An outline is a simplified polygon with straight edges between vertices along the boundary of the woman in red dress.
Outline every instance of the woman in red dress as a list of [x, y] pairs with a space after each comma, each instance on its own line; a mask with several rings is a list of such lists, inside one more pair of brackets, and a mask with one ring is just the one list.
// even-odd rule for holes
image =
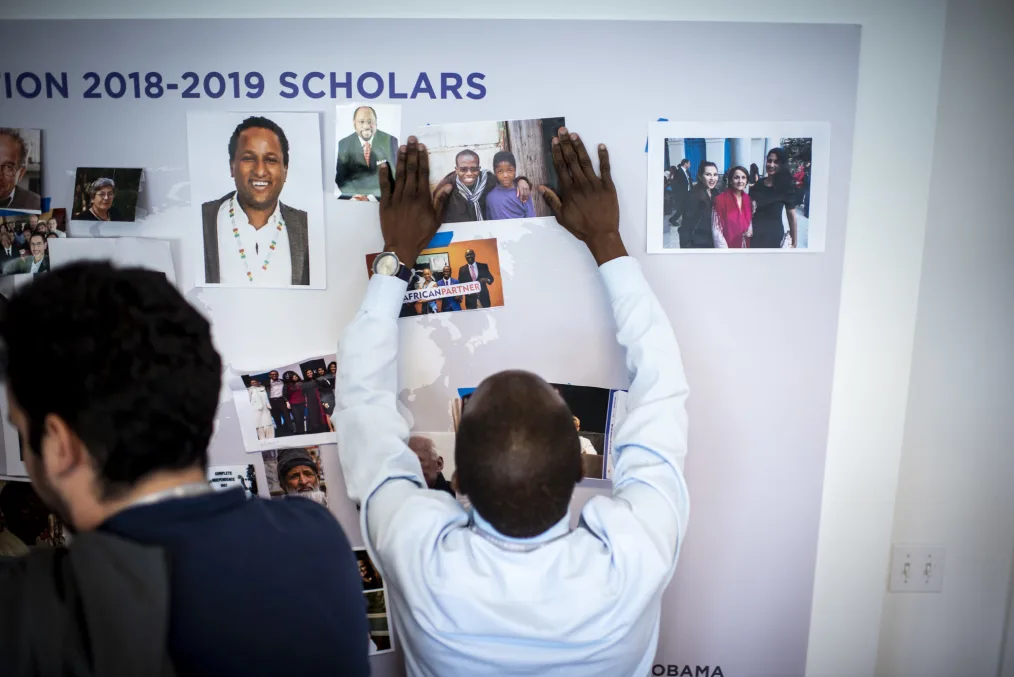
[[749, 181], [749, 174], [745, 168], [738, 166], [729, 171], [729, 188], [715, 198], [712, 223], [715, 248], [748, 248], [752, 234], [752, 205], [750, 196], [745, 192]]

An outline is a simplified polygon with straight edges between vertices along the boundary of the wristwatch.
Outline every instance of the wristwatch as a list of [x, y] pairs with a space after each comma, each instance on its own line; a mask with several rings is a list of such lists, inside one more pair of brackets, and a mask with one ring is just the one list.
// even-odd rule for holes
[[401, 279], [407, 284], [411, 281], [412, 275], [412, 271], [401, 263], [397, 255], [393, 252], [388, 251], [380, 253], [376, 256], [373, 262], [372, 267], [374, 274], [384, 275], [397, 277]]

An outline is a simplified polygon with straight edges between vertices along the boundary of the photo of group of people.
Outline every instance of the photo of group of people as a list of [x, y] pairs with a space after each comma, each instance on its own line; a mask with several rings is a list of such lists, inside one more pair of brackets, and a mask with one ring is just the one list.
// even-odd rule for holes
[[207, 472], [208, 483], [215, 489], [221, 491], [241, 486], [245, 491], [247, 498], [257, 495], [258, 489], [255, 466], [251, 464], [245, 465], [235, 465], [209, 466]]
[[325, 287], [324, 236], [319, 116], [313, 113], [274, 113], [269, 116], [245, 113], [219, 113], [191, 112], [188, 116], [189, 163], [194, 217], [202, 223], [201, 247], [205, 265], [198, 275], [198, 285], [286, 288], [293, 286], [318, 289]]
[[[612, 456], [611, 433], [621, 423], [625, 416], [626, 392], [596, 387], [549, 383], [570, 409], [580, 445], [583, 477], [589, 479], [612, 479]], [[451, 403], [452, 427], [457, 431], [462, 417], [466, 410], [468, 401], [475, 388], [459, 388], [457, 398]]]
[[380, 574], [371, 559], [369, 554], [365, 548], [354, 548], [359, 570], [363, 585], [363, 592], [367, 614], [369, 630], [369, 655], [387, 652], [393, 650], [391, 628], [386, 602], [386, 589]]
[[288, 438], [299, 438], [291, 440], [296, 445], [333, 443], [334, 428], [331, 419], [335, 406], [334, 390], [337, 373], [336, 355], [330, 354], [258, 373], [241, 375], [244, 390], [233, 391], [246, 448], [252, 452], [278, 446], [292, 446], [283, 441]]
[[649, 185], [648, 235], [650, 253], [689, 251], [746, 251], [815, 250], [823, 247], [823, 219], [810, 221], [811, 194], [816, 170], [818, 179], [827, 174], [824, 167], [814, 165], [814, 153], [820, 151], [819, 142], [809, 129], [770, 125], [768, 129], [753, 129], [751, 134], [718, 136], [714, 124], [705, 129], [682, 123], [657, 123], [649, 143], [649, 161], [657, 173]]
[[42, 209], [42, 131], [38, 129], [29, 129], [0, 127], [0, 210], [7, 210], [39, 214]]
[[327, 508], [327, 489], [321, 457], [318, 446], [296, 448], [274, 449], [261, 452], [269, 495], [273, 498], [298, 497], [312, 500]]
[[143, 170], [139, 168], [78, 168], [76, 173], [72, 214], [73, 221], [134, 222], [143, 174]]
[[354, 104], [336, 106], [335, 182], [335, 195], [338, 199], [376, 202], [381, 195], [378, 172], [378, 165], [387, 162], [393, 177], [396, 177], [401, 119], [401, 107], [397, 105], [352, 103]]
[[65, 528], [61, 520], [47, 508], [28, 481], [0, 481], [0, 557], [16, 557], [26, 555], [31, 547], [63, 547], [66, 543]]
[[565, 124], [565, 117], [521, 120], [475, 122], [424, 126], [417, 131], [417, 138], [426, 146], [429, 153], [431, 189], [435, 192], [447, 185], [453, 186], [445, 201], [443, 223], [450, 223], [552, 216], [552, 212], [536, 189], [542, 184], [556, 191], [558, 182], [551, 151], [552, 140]]
[[43, 214], [31, 214], [0, 217], [0, 275], [35, 274], [50, 271], [49, 243], [51, 239], [66, 238], [66, 209], [55, 209]]
[[[497, 241], [494, 237], [487, 239], [453, 242], [441, 247], [423, 250], [415, 261], [413, 276], [406, 292], [400, 317], [408, 317], [446, 312], [501, 307], [504, 303]], [[366, 255], [367, 274], [373, 276], [373, 261], [380, 253]]]

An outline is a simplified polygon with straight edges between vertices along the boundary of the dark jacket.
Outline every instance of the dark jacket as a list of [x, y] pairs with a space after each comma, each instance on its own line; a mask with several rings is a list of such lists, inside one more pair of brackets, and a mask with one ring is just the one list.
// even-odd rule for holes
[[[442, 223], [453, 223], [477, 221], [475, 207], [458, 192], [456, 185], [456, 172], [452, 171], [440, 180], [435, 190], [439, 191], [442, 186], [449, 184], [453, 187], [445, 202]], [[487, 218], [486, 199], [489, 194], [497, 185], [497, 179], [493, 173], [485, 169], [486, 183], [483, 193], [478, 202], [478, 206], [482, 213], [484, 219]], [[523, 180], [531, 186], [531, 181], [524, 176], [517, 176], [514, 185]]]
[[7, 205], [0, 204], [0, 208], [7, 209], [41, 211], [41, 197], [32, 191], [26, 190], [16, 186], [14, 192], [11, 202]]
[[362, 145], [355, 133], [340, 140], [338, 146], [338, 154], [336, 166], [335, 182], [342, 194], [340, 198], [347, 199], [358, 194], [380, 196], [380, 188], [377, 168], [380, 161], [387, 160], [393, 176], [395, 175], [398, 146], [398, 139], [382, 131], [376, 130], [370, 143], [371, 149], [369, 165], [366, 163]]
[[24, 558], [0, 558], [0, 672], [6, 676], [55, 677], [65, 675], [107, 677], [133, 676], [170, 677], [175, 674], [167, 649], [169, 614], [168, 564], [163, 549], [137, 544], [107, 533], [92, 532], [77, 534], [69, 548], [35, 549]]
[[[280, 209], [281, 215], [285, 222], [285, 228], [288, 232], [292, 273], [291, 285], [310, 285], [307, 213], [281, 203]], [[220, 267], [217, 218], [220, 206], [236, 192], [232, 191], [219, 199], [202, 204], [205, 264], [205, 283], [217, 285], [220, 281]]]
[[[476, 300], [480, 301], [485, 308], [490, 307], [490, 298], [488, 285], [494, 283], [494, 278], [490, 272], [488, 264], [482, 263], [476, 261], [475, 264], [477, 268], [478, 277], [481, 287], [481, 291], [477, 294], [466, 294], [465, 299], [466, 309], [473, 309], [477, 307]], [[459, 269], [458, 280], [462, 283], [475, 281], [472, 277], [469, 265], [467, 263]]]

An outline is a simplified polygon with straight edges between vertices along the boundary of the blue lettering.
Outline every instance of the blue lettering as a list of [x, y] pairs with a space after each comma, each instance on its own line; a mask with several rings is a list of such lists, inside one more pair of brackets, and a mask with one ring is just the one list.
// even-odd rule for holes
[[462, 87], [462, 79], [460, 75], [456, 73], [441, 73], [441, 99], [446, 99], [448, 92], [453, 93], [455, 99], [463, 99], [458, 90]]
[[426, 73], [422, 72], [418, 77], [414, 88], [410, 98], [414, 99], [417, 98], [420, 93], [428, 93], [431, 99], [435, 99], [436, 95], [431, 83]]
[[484, 74], [480, 73], [470, 73], [467, 78], [467, 84], [476, 92], [468, 92], [467, 95], [469, 99], [481, 99], [485, 97], [487, 91], [485, 86], [479, 82], [485, 78]]
[[[26, 72], [19, 75], [16, 80], [16, 87], [18, 92], [22, 97], [31, 99], [36, 97], [41, 93], [42, 87], [42, 81], [33, 73]], [[23, 84], [26, 79], [34, 86], [34, 90], [29, 92], [24, 88]]]
[[352, 99], [352, 72], [345, 72], [345, 80], [341, 82], [337, 81], [336, 73], [332, 72], [330, 74], [330, 82], [331, 98], [334, 99], [338, 98], [337, 93], [337, 89], [345, 89], [345, 99]]
[[325, 77], [324, 73], [315, 71], [305, 74], [302, 84], [304, 93], [310, 98], [317, 99], [324, 97], [326, 93], [323, 91], [315, 91], [310, 89], [310, 81], [318, 79], [322, 81]]
[[283, 98], [292, 99], [296, 98], [299, 93], [299, 89], [294, 80], [298, 77], [296, 73], [292, 72], [283, 72], [280, 76], [279, 80], [282, 87], [283, 88], [280, 94]]
[[396, 75], [394, 72], [389, 72], [388, 76], [389, 88], [390, 92], [389, 94], [389, 98], [394, 99], [404, 99], [408, 98], [408, 93], [400, 93], [396, 91], [396, 85], [395, 81]]
[[12, 90], [12, 86], [10, 74], [9, 72], [4, 72], [4, 78], [5, 90], [6, 98], [10, 99], [13, 95]]
[[[378, 97], [383, 93], [384, 87], [384, 81], [378, 73], [372, 72], [366, 72], [359, 77], [357, 83], [357, 89], [361, 97], [368, 99], [373, 99]], [[371, 79], [375, 81], [377, 86], [374, 92], [367, 92], [364, 88], [364, 83], [367, 79]]]
[[67, 72], [61, 72], [59, 81], [53, 74], [47, 72], [45, 75], [46, 80], [47, 98], [53, 98], [53, 94], [54, 90], [65, 99], [69, 97], [68, 90]]

